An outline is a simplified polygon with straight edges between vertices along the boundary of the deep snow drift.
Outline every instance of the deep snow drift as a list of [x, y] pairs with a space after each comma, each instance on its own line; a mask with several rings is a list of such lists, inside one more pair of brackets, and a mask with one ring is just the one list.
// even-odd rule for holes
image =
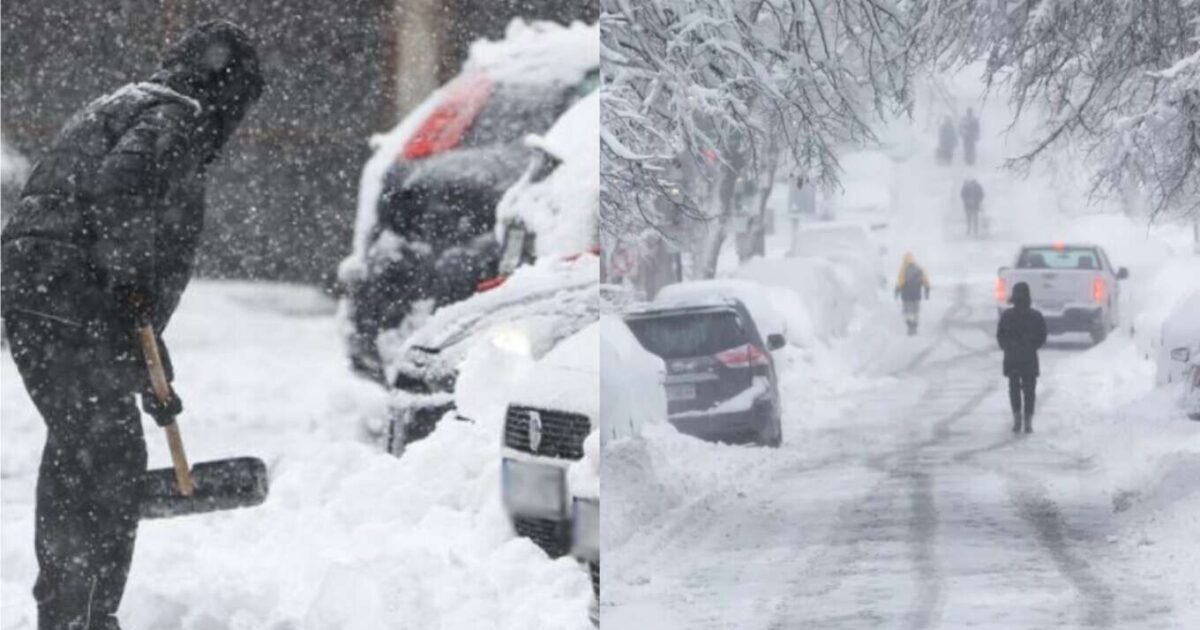
[[[587, 574], [571, 559], [551, 561], [530, 542], [513, 536], [499, 499], [499, 428], [493, 423], [446, 422], [429, 438], [411, 447], [399, 461], [359, 436], [364, 419], [384, 417], [385, 395], [377, 385], [353, 377], [345, 365], [330, 301], [307, 287], [197, 281], [188, 291], [165, 337], [173, 353], [179, 391], [187, 409], [179, 420], [192, 462], [242, 454], [262, 457], [271, 469], [272, 494], [264, 506], [241, 511], [143, 523], [121, 617], [125, 630], [314, 629], [376, 630], [382, 628], [586, 628], [590, 590]], [[34, 483], [44, 432], [6, 350], [0, 362], [3, 424], [0, 463], [3, 481], [2, 628], [16, 630], [34, 628], [35, 608], [30, 591], [36, 572], [32, 541]], [[153, 468], [168, 465], [162, 431], [149, 421], [144, 422]]]

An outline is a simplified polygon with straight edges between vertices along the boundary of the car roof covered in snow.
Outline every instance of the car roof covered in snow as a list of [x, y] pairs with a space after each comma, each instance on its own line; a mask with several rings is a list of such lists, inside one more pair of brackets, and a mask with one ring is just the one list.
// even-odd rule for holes
[[636, 312], [630, 312], [632, 316], [659, 311], [689, 308], [710, 308], [740, 304], [747, 310], [761, 334], [785, 333], [786, 326], [781, 315], [772, 304], [768, 294], [771, 289], [751, 281], [726, 279], [711, 279], [672, 284], [663, 288], [652, 302]]

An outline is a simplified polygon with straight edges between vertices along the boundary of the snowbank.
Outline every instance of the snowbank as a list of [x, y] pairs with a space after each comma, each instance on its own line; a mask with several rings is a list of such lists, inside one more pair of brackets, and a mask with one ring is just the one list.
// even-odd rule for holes
[[[514, 537], [500, 501], [499, 427], [496, 421], [463, 422], [447, 418], [429, 438], [409, 446], [403, 459], [392, 458], [359, 434], [364, 418], [385, 416], [386, 396], [377, 386], [351, 375], [342, 362], [331, 303], [309, 288], [245, 283], [198, 282], [190, 288], [165, 338], [172, 350], [180, 392], [188, 407], [180, 421], [191, 458], [198, 462], [242, 453], [262, 457], [270, 469], [273, 491], [264, 506], [234, 512], [143, 523], [121, 617], [125, 630], [256, 628], [586, 628], [591, 591], [587, 576], [571, 559], [551, 561], [528, 540]], [[1, 627], [32, 630], [36, 616], [30, 590], [36, 570], [32, 546], [34, 481], [44, 431], [6, 352], [0, 360], [3, 498]], [[145, 423], [152, 467], [169, 462], [159, 428]]]

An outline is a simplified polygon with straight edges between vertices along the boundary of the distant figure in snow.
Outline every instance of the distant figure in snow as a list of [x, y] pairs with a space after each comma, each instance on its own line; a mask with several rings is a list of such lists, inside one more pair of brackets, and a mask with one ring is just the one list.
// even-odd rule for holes
[[981, 184], [974, 177], [965, 181], [961, 189], [961, 195], [967, 222], [967, 232], [969, 236], [976, 237], [980, 236], [980, 216], [984, 194]]
[[[167, 325], [190, 278], [204, 217], [206, 171], [264, 89], [257, 55], [245, 31], [220, 20], [200, 25], [167, 50], [160, 69], [145, 82], [130, 84], [89, 104], [68, 121], [28, 177], [20, 202], [2, 234], [2, 308], [16, 366], [48, 430], [37, 485], [34, 539], [39, 572], [34, 589], [40, 630], [119, 630], [117, 616], [134, 551], [147, 455], [135, 394], [141, 394], [143, 409], [160, 424], [169, 424], [182, 407], [177, 394], [161, 405], [153, 394], [134, 332], [150, 324], [159, 335]], [[169, 379], [173, 374], [160, 341]]]
[[1047, 328], [1043, 315], [1031, 306], [1031, 293], [1027, 282], [1018, 282], [1013, 287], [1009, 301], [1013, 306], [1002, 313], [998, 325], [996, 338], [1003, 352], [1003, 373], [1009, 380], [1009, 393], [1013, 419], [1013, 432], [1021, 431], [1023, 423], [1024, 433], [1031, 433], [1035, 404], [1037, 379], [1040, 375], [1039, 362], [1037, 352], [1047, 341]]
[[971, 108], [968, 108], [966, 113], [960, 124], [960, 132], [963, 143], [964, 162], [968, 165], [974, 165], [976, 160], [976, 146], [979, 139], [980, 130], [979, 121]]
[[947, 165], [952, 163], [958, 136], [953, 120], [950, 116], [946, 116], [939, 130], [939, 138], [937, 152], [936, 151], [937, 162], [942, 165]]
[[910, 253], [906, 253], [903, 258], [897, 279], [895, 290], [896, 298], [902, 301], [902, 311], [907, 325], [908, 335], [911, 336], [917, 333], [921, 298], [928, 299], [930, 292], [930, 284], [924, 270], [916, 263], [914, 255]]

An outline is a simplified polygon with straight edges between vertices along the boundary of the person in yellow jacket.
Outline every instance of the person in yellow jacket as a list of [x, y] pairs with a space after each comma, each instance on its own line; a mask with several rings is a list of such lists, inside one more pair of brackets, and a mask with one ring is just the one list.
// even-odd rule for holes
[[899, 272], [895, 289], [896, 298], [902, 299], [903, 311], [909, 335], [915, 335], [917, 331], [920, 301], [929, 298], [930, 286], [928, 278], [923, 268], [918, 265], [912, 253], [905, 253]]

